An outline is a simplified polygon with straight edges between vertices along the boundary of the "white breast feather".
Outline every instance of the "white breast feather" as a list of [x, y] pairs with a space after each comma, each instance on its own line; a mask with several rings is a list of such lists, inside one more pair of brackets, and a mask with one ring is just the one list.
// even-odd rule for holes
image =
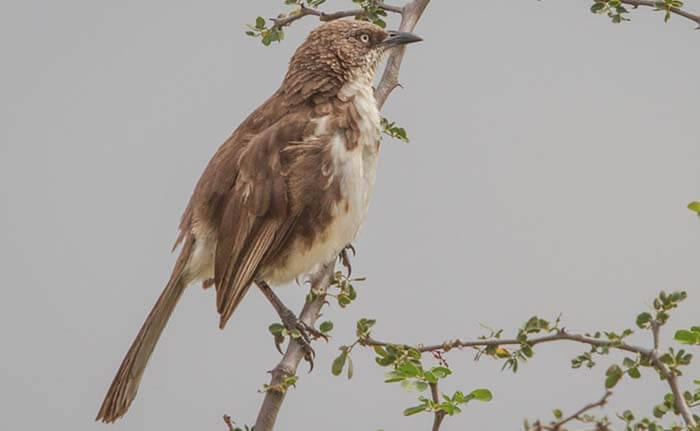
[[[278, 284], [290, 281], [302, 274], [310, 272], [317, 265], [330, 261], [348, 244], [356, 237], [365, 220], [376, 176], [376, 168], [379, 143], [381, 137], [380, 118], [374, 97], [370, 79], [363, 77], [347, 84], [341, 90], [340, 94], [349, 98], [354, 96], [355, 106], [362, 120], [359, 125], [360, 131], [360, 141], [358, 146], [351, 151], [347, 150], [344, 134], [334, 134], [330, 142], [335, 173], [340, 179], [341, 202], [336, 206], [332, 223], [311, 248], [301, 243], [296, 243], [284, 268], [278, 268], [273, 273], [265, 275], [269, 283]], [[317, 134], [324, 135], [328, 118], [324, 117], [318, 120]], [[348, 204], [348, 211], [344, 210], [346, 200]]]

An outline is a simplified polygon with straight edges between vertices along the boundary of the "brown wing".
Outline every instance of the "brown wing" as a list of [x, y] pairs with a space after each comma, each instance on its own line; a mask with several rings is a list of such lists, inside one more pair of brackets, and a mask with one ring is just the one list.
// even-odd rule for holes
[[277, 255], [284, 246], [299, 212], [298, 204], [293, 206], [288, 188], [284, 163], [280, 154], [290, 143], [302, 140], [311, 123], [307, 112], [298, 112], [286, 116], [253, 137], [237, 151], [231, 151], [227, 156], [235, 160], [219, 161], [217, 175], [235, 175], [235, 180], [227, 191], [217, 193], [221, 198], [219, 215], [211, 223], [216, 226], [217, 246], [215, 256], [215, 282], [217, 294], [217, 308], [220, 314], [220, 325], [222, 329], [249, 288], [262, 264], [271, 256]]

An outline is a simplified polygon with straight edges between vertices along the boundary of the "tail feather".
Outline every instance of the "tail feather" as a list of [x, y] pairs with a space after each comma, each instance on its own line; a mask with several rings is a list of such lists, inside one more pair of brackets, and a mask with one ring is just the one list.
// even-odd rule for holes
[[124, 358], [99, 410], [96, 420], [111, 423], [123, 416], [127, 411], [136, 395], [141, 378], [156, 344], [188, 282], [185, 272], [194, 241], [190, 236], [185, 243], [174, 269], [170, 280], [153, 307]]

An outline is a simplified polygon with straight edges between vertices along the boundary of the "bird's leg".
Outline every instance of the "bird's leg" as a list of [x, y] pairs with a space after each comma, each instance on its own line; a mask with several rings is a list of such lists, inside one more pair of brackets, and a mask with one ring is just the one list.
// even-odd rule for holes
[[347, 244], [344, 248], [340, 253], [338, 257], [342, 265], [347, 269], [347, 275], [349, 278], [352, 272], [352, 267], [349, 255], [348, 250], [352, 251], [353, 258], [356, 254], [356, 250], [352, 244]]
[[[275, 309], [277, 312], [284, 326], [290, 331], [295, 329], [300, 332], [300, 337], [293, 337], [303, 348], [305, 354], [305, 358], [309, 363], [312, 370], [313, 368], [313, 360], [315, 353], [310, 344], [312, 338], [315, 339], [320, 338], [329, 339], [326, 335], [297, 318], [294, 312], [284, 305], [268, 284], [262, 280], [258, 280], [256, 284]], [[275, 344], [278, 350], [282, 353], [280, 346], [281, 342], [276, 339]]]

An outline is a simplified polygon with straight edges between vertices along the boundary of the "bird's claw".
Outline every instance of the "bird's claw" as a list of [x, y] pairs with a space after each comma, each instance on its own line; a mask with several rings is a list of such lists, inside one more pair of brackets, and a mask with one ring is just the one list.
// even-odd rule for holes
[[348, 244], [339, 254], [339, 259], [342, 265], [346, 268], [347, 272], [347, 276], [350, 277], [352, 271], [352, 267], [349, 255], [348, 250], [352, 251], [353, 257], [356, 256], [356, 250], [352, 244]]
[[[314, 364], [315, 352], [311, 345], [311, 341], [320, 338], [328, 341], [328, 336], [297, 318], [291, 310], [287, 310], [282, 317], [283, 322], [282, 322], [289, 332], [295, 331], [298, 332], [298, 336], [292, 336], [293, 339], [300, 345], [304, 352], [304, 359], [308, 362], [310, 367], [309, 372], [313, 370]], [[281, 354], [280, 342], [278, 343], [277, 337], [275, 341], [278, 350]]]

